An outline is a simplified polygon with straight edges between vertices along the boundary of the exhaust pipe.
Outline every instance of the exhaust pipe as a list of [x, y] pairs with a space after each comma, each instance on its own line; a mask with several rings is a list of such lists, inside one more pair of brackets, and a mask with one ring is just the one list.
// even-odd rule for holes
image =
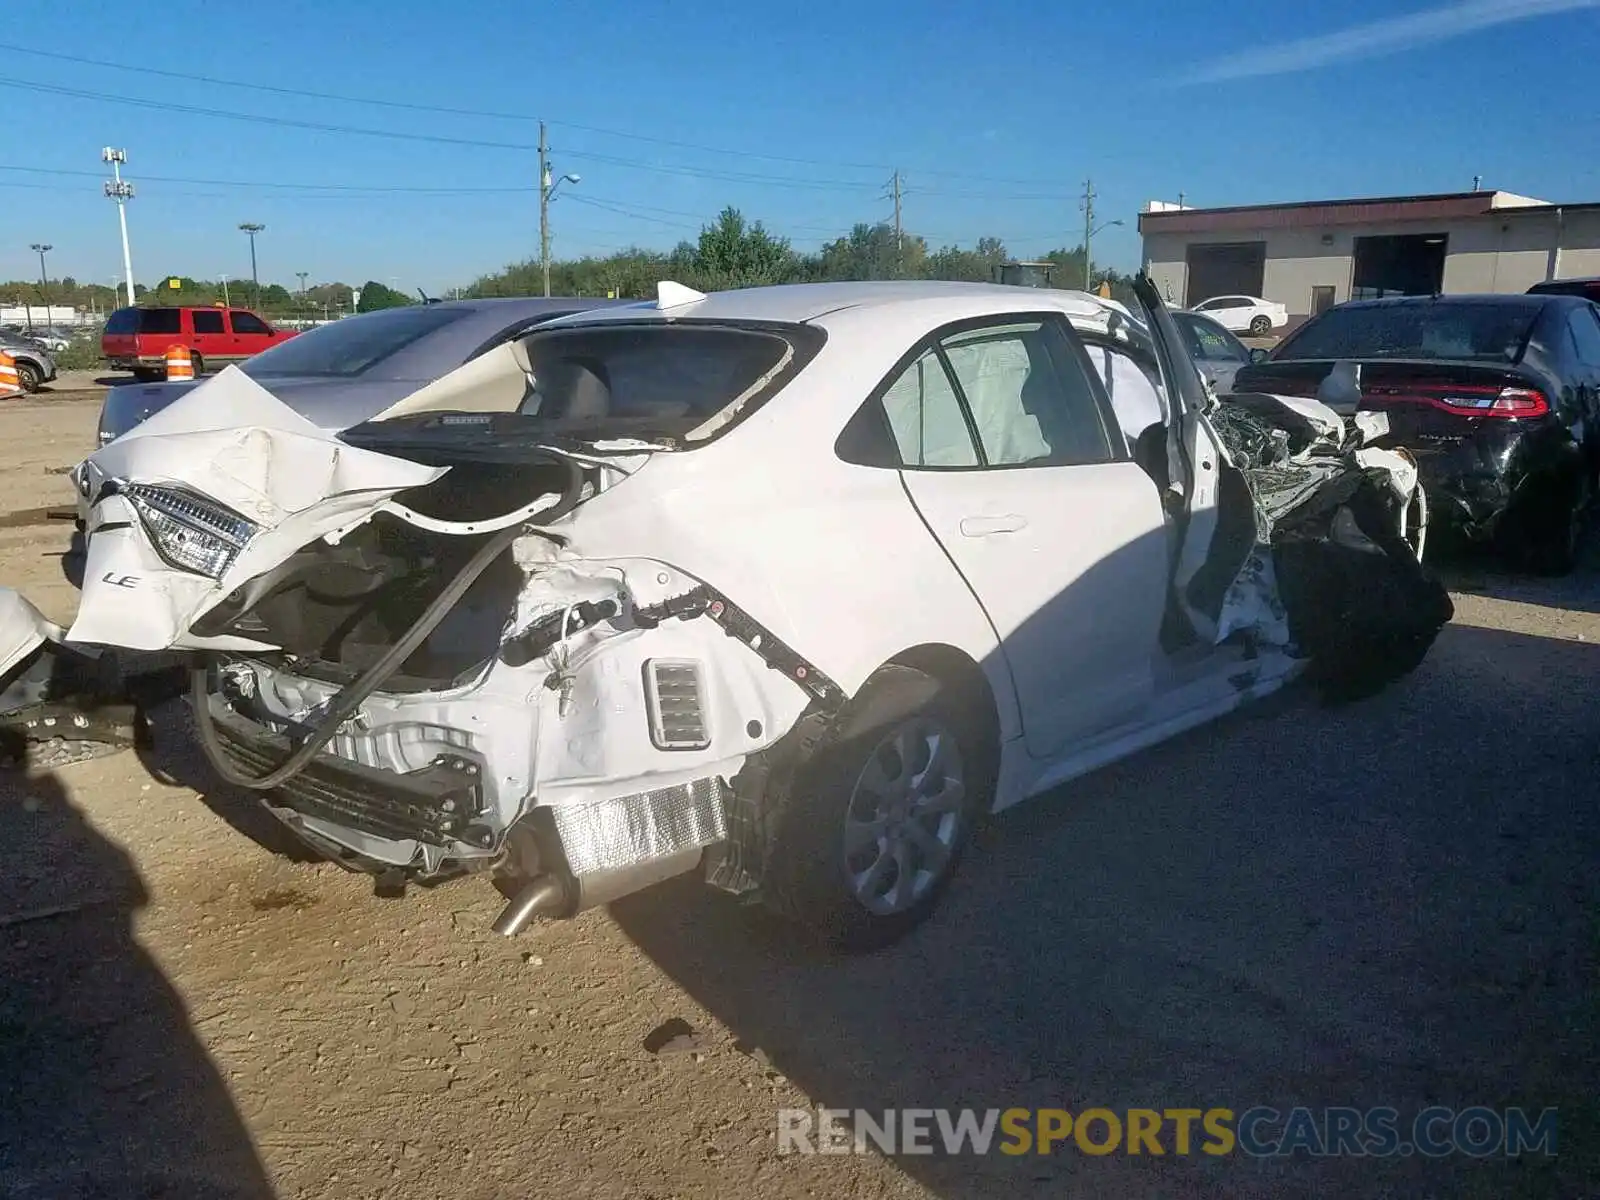
[[566, 888], [558, 878], [552, 875], [541, 875], [524, 886], [506, 906], [490, 927], [494, 932], [506, 937], [516, 936], [535, 915], [556, 915], [563, 911], [567, 902]]

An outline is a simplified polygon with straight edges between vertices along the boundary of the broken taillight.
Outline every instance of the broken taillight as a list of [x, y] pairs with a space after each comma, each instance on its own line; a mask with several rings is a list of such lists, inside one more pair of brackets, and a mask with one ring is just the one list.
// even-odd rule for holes
[[1547, 396], [1537, 389], [1516, 386], [1413, 383], [1393, 386], [1370, 386], [1363, 391], [1362, 408], [1377, 408], [1405, 404], [1423, 404], [1455, 415], [1516, 419], [1543, 416], [1551, 411]]

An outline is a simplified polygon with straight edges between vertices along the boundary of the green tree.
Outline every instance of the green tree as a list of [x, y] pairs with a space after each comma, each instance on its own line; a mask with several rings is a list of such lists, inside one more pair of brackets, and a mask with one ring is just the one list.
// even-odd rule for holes
[[922, 277], [927, 269], [928, 253], [924, 239], [905, 232], [898, 238], [892, 226], [886, 223], [871, 224], [859, 223], [847, 235], [824, 245], [818, 258], [819, 278], [827, 280], [872, 280]]
[[392, 288], [373, 280], [369, 280], [362, 287], [356, 311], [363, 313], [408, 305], [412, 302], [408, 297]]
[[[796, 257], [788, 240], [772, 236], [759, 222], [749, 226], [739, 210], [730, 206], [723, 210], [715, 223], [701, 229], [692, 264], [699, 286], [712, 290], [764, 285], [786, 282], [793, 277]], [[680, 246], [673, 256], [676, 261], [683, 261], [685, 246]]]
[[929, 257], [925, 277], [933, 279], [972, 282], [994, 282], [995, 268], [1009, 257], [1003, 243], [999, 238], [985, 237], [979, 239], [974, 249], [946, 245]]

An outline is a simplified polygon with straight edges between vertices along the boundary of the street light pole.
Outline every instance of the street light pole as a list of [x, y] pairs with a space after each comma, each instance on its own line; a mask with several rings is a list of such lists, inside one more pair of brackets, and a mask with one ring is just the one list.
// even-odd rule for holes
[[251, 252], [253, 303], [255, 308], [259, 310], [261, 306], [256, 250], [256, 235], [267, 227], [263, 224], [250, 222], [245, 222], [238, 225], [239, 230], [246, 232], [249, 237]]
[[134, 197], [135, 191], [133, 185], [122, 180], [120, 176], [120, 165], [127, 161], [126, 150], [104, 147], [101, 160], [113, 166], [114, 180], [104, 182], [104, 194], [117, 201], [121, 236], [128, 307], [134, 306], [136, 302], [134, 277], [131, 265], [131, 256], [125, 208], [126, 201]]
[[[52, 325], [47, 283], [47, 275], [45, 254], [53, 248], [51, 244], [33, 243], [30, 247], [39, 255], [40, 265], [40, 295], [46, 310], [45, 321], [47, 329]], [[29, 327], [31, 332], [31, 308], [29, 314]]]
[[306, 305], [306, 281], [310, 272], [300, 271], [295, 273], [300, 281], [300, 301], [302, 310]]
[[540, 122], [539, 152], [541, 261], [543, 280], [543, 295], [548, 298], [551, 293], [550, 232], [549, 223], [549, 205], [561, 183], [568, 182], [575, 184], [580, 182], [581, 177], [575, 174], [566, 174], [553, 183], [549, 163], [549, 149], [545, 134], [545, 124]]

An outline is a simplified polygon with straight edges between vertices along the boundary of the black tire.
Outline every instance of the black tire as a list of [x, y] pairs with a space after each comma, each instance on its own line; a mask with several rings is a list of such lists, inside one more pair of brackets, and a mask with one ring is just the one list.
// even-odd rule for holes
[[1258, 315], [1250, 321], [1248, 331], [1252, 336], [1264, 337], [1270, 334], [1272, 327], [1271, 319], [1263, 315]]
[[86, 561], [86, 538], [82, 530], [78, 529], [72, 534], [67, 552], [62, 556], [61, 564], [64, 577], [75, 589], [82, 590]]
[[[861, 953], [883, 948], [906, 936], [932, 914], [954, 877], [978, 819], [990, 807], [998, 756], [978, 732], [985, 727], [972, 697], [962, 696], [925, 672], [893, 665], [878, 670], [832, 726], [810, 717], [790, 736], [796, 741], [774, 750], [783, 761], [766, 775], [759, 805], [764, 838], [762, 900], [772, 911], [797, 922], [835, 952]], [[915, 858], [911, 894], [893, 911], [873, 911], [856, 895], [846, 843], [846, 819], [866, 816], [862, 806], [871, 794], [865, 781], [868, 766], [876, 762], [884, 778], [908, 765], [888, 742], [904, 732], [916, 755], [928, 753], [927, 729], [950, 734], [940, 751], [962, 779], [961, 798], [946, 809], [935, 799], [919, 816], [882, 818], [891, 835], [916, 823], [922, 834], [895, 840]], [[882, 861], [891, 858], [889, 892], [900, 886], [903, 858], [884, 852], [881, 839], [874, 848], [869, 835], [855, 861], [862, 880]], [[929, 871], [928, 837], [944, 845], [942, 870]], [[909, 766], [911, 776], [931, 765], [925, 758]], [[944, 813], [955, 819], [946, 827]], [[868, 856], [873, 866], [860, 868]]]
[[191, 359], [194, 377], [198, 380], [204, 373], [204, 362], [202, 356], [196, 352], [191, 352]]
[[41, 385], [42, 379], [40, 369], [31, 363], [18, 359], [15, 364], [19, 385], [25, 393], [35, 393]]
[[1587, 524], [1592, 489], [1586, 477], [1577, 477], [1550, 486], [1541, 493], [1536, 501], [1524, 510], [1521, 526], [1525, 559], [1529, 568], [1536, 573], [1548, 577], [1562, 577], [1570, 574], [1577, 568]]

